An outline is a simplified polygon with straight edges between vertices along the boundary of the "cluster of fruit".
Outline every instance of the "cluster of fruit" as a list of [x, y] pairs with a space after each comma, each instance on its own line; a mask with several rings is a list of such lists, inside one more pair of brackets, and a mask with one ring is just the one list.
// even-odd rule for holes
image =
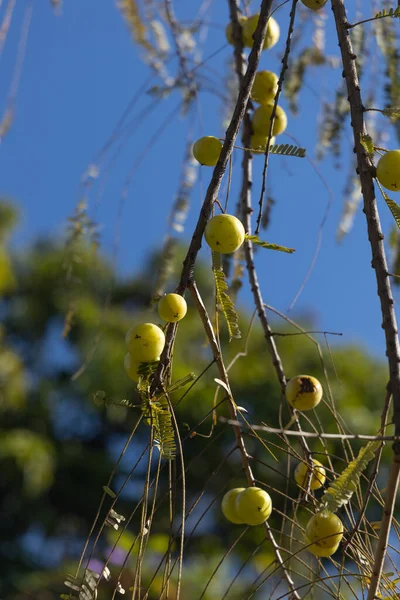
[[[224, 495], [221, 506], [224, 516], [233, 523], [237, 524], [258, 525], [264, 523], [269, 517], [272, 511], [272, 502], [268, 493], [257, 487], [235, 488], [230, 490]], [[330, 511], [324, 511], [316, 514], [308, 521], [305, 532], [305, 540], [308, 550], [317, 557], [327, 557], [333, 555], [338, 548], [343, 535], [344, 528], [340, 518]], [[323, 392], [320, 382], [314, 377], [306, 375], [298, 375], [290, 380], [287, 384], [285, 393], [288, 403], [294, 408], [301, 411], [306, 411], [315, 408], [321, 400]], [[311, 490], [316, 490], [322, 487], [326, 480], [326, 470], [319, 461], [311, 459], [311, 464], [303, 462], [299, 463], [294, 472], [294, 478], [299, 487], [305, 489], [308, 483]]]
[[[125, 370], [129, 378], [133, 381], [137, 381], [139, 376], [138, 371], [140, 364], [159, 361], [165, 344], [165, 336], [163, 330], [158, 326], [152, 323], [144, 323], [131, 328], [126, 335], [125, 340], [128, 351], [125, 357], [124, 362]], [[158, 311], [160, 318], [167, 322], [177, 322], [185, 317], [187, 310], [187, 305], [185, 300], [180, 294], [170, 293], [161, 298], [158, 305]]]

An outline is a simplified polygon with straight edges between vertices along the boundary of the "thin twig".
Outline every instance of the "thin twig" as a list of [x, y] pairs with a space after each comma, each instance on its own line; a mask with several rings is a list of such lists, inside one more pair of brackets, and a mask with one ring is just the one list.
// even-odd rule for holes
[[[208, 339], [220, 377], [229, 392], [229, 410], [233, 421], [237, 416], [237, 411], [235, 402], [231, 393], [229, 379], [212, 325], [201, 297], [198, 290], [195, 282], [191, 282], [189, 288], [203, 324], [204, 329]], [[242, 463], [249, 486], [255, 486], [255, 479], [249, 461], [249, 455], [246, 448], [242, 434], [241, 427], [233, 425], [237, 445], [241, 455]], [[300, 600], [300, 596], [296, 592], [294, 588], [294, 583], [280, 552], [272, 531], [265, 521], [264, 525], [269, 539], [274, 549], [276, 559], [282, 570], [293, 597]]]
[[239, 427], [242, 429], [248, 429], [257, 431], [261, 431], [272, 434], [298, 437], [322, 439], [354, 440], [377, 441], [400, 441], [400, 436], [379, 436], [360, 434], [338, 434], [318, 432], [299, 431], [281, 428], [274, 428], [263, 425], [254, 425], [232, 420], [221, 416], [219, 419], [222, 422]]
[[393, 455], [393, 459], [389, 476], [385, 504], [380, 528], [379, 539], [375, 557], [374, 565], [369, 588], [367, 600], [374, 600], [377, 596], [380, 579], [382, 575], [384, 560], [386, 555], [396, 498], [400, 477], [400, 455]]
[[[356, 521], [345, 543], [345, 549], [349, 546], [354, 536], [359, 530], [360, 526], [365, 515], [369, 500], [371, 496], [371, 492], [375, 484], [378, 473], [383, 450], [385, 443], [382, 439], [382, 443], [377, 451], [372, 472], [370, 476], [363, 505], [360, 511]], [[384, 408], [381, 417], [381, 433], [384, 435], [387, 424], [387, 418], [390, 406], [391, 394], [389, 387], [388, 387], [385, 400]]]
[[[248, 59], [248, 66], [241, 85], [232, 118], [226, 132], [225, 139], [218, 162], [214, 169], [191, 241], [183, 266], [179, 285], [176, 292], [183, 295], [193, 277], [194, 267], [201, 246], [203, 234], [214, 203], [218, 196], [219, 189], [243, 119], [256, 73], [267, 28], [267, 23], [271, 9], [272, 0], [262, 0], [258, 24], [254, 36], [254, 43]], [[177, 328], [176, 324], [170, 324], [167, 329], [165, 346], [161, 356], [160, 365], [155, 375], [152, 385], [153, 392], [159, 387], [165, 373], [169, 368], [173, 344]]]
[[274, 103], [270, 119], [270, 123], [267, 142], [266, 146], [262, 179], [262, 187], [259, 202], [259, 210], [256, 223], [255, 234], [258, 235], [262, 218], [263, 204], [263, 200], [266, 187], [267, 172], [268, 166], [268, 160], [271, 141], [273, 134], [273, 128], [278, 104], [281, 92], [282, 92], [285, 75], [288, 68], [288, 58], [290, 53], [292, 37], [294, 29], [294, 24], [296, 12], [296, 8], [298, 0], [292, 0], [292, 5], [290, 15], [290, 19], [284, 55], [282, 61], [282, 67], [277, 86], [277, 91], [274, 99]]

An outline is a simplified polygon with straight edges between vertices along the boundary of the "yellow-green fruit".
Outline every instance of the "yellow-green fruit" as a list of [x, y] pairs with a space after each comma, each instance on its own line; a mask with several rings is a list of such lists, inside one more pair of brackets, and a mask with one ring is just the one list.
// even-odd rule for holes
[[314, 490], [318, 489], [324, 485], [326, 478], [326, 472], [324, 468], [321, 463], [317, 460], [311, 459], [312, 466], [311, 470], [308, 464], [302, 462], [298, 464], [296, 468], [294, 473], [294, 477], [296, 482], [300, 487], [305, 488], [307, 484], [310, 469], [312, 472], [310, 485], [310, 489]]
[[262, 105], [269, 104], [273, 101], [278, 89], [278, 78], [276, 74], [270, 71], [261, 71], [256, 73], [253, 85], [251, 91], [251, 98]]
[[[251, 148], [254, 153], [265, 153], [267, 141], [268, 141], [268, 136], [265, 136], [261, 134], [256, 134], [251, 135]], [[276, 137], [272, 136], [270, 142], [270, 146], [274, 145], [275, 143], [275, 138]]]
[[125, 356], [124, 361], [124, 365], [125, 371], [128, 376], [131, 380], [137, 382], [139, 377], [137, 373], [140, 363], [140, 361], [134, 359], [130, 353], [128, 352]]
[[[312, 544], [307, 547], [307, 550], [311, 552], [314, 556], [321, 557], [327, 557], [331, 556], [338, 550], [339, 546], [339, 544], [337, 544], [333, 546], [325, 547], [317, 546], [316, 544]], [[310, 543], [309, 542], [306, 537], [305, 540], [308, 545]]]
[[[273, 108], [273, 104], [260, 105], [254, 112], [252, 122], [253, 132], [261, 134], [268, 135]], [[279, 135], [286, 129], [287, 123], [287, 117], [285, 112], [281, 107], [277, 106], [274, 122], [273, 131], [273, 135]]]
[[[231, 22], [226, 26], [225, 32], [227, 40], [229, 44], [234, 45], [233, 32], [233, 26]], [[239, 23], [241, 24], [242, 28], [244, 23], [247, 19], [247, 17], [243, 16], [239, 16]], [[242, 42], [243, 40], [243, 29], [242, 31]]]
[[236, 506], [236, 498], [238, 494], [245, 490], [245, 488], [233, 488], [226, 493], [222, 499], [221, 508], [224, 515], [228, 520], [235, 524], [242, 524], [244, 523], [239, 517], [237, 513]]
[[161, 298], [158, 304], [158, 313], [161, 318], [165, 321], [170, 322], [175, 322], [179, 321], [185, 317], [187, 310], [187, 305], [185, 300], [180, 294], [170, 293]]
[[213, 136], [207, 136], [199, 138], [194, 144], [192, 150], [194, 158], [202, 165], [207, 166], [215, 166], [218, 161], [222, 147], [221, 141], [217, 138]]
[[333, 513], [329, 512], [322, 512], [312, 516], [307, 525], [305, 531], [306, 542], [312, 544], [308, 548], [309, 551], [318, 556], [325, 556], [331, 554], [323, 554], [327, 549], [331, 549], [333, 553], [341, 541], [342, 540], [344, 528], [340, 518]]
[[292, 378], [287, 384], [285, 392], [286, 398], [289, 404], [294, 408], [301, 411], [305, 411], [310, 410], [316, 407], [322, 399], [323, 391], [320, 382], [314, 377], [307, 375], [299, 375]]
[[270, 516], [272, 509], [272, 502], [268, 493], [260, 488], [256, 487], [250, 487], [237, 494], [236, 501], [236, 510], [238, 517], [244, 523], [248, 525], [258, 525], [264, 523]]
[[327, 2], [329, 0], [301, 0], [304, 5], [309, 8], [313, 10], [318, 10], [322, 8]]
[[376, 171], [377, 178], [382, 185], [388, 190], [400, 192], [400, 150], [393, 150], [384, 154], [379, 160]]
[[133, 360], [141, 362], [151, 362], [157, 360], [162, 352], [165, 344], [165, 337], [163, 332], [157, 325], [150, 323], [145, 323], [132, 328], [127, 332], [125, 340], [128, 350], [133, 356]]
[[241, 221], [232, 215], [221, 214], [215, 216], [208, 221], [204, 233], [206, 241], [212, 250], [224, 254], [232, 253], [238, 249], [243, 243], [245, 235], [245, 231]]
[[[247, 18], [243, 24], [242, 29], [243, 43], [245, 47], [252, 47], [254, 42], [253, 35], [257, 27], [258, 22], [259, 18], [259, 13]], [[271, 48], [276, 44], [279, 38], [280, 33], [280, 29], [278, 24], [273, 17], [270, 17], [268, 21], [266, 34], [263, 46], [263, 50]]]

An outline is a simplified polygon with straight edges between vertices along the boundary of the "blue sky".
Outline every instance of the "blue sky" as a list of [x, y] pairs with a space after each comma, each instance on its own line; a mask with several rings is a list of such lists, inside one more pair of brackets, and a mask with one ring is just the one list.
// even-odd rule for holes
[[[35, 3], [22, 76], [17, 99], [16, 119], [1, 148], [0, 194], [15, 200], [22, 210], [22, 221], [13, 241], [16, 247], [25, 246], [38, 235], [63, 236], [67, 220], [73, 212], [80, 195], [80, 180], [98, 151], [104, 144], [129, 101], [136, 96], [149, 74], [113, 0], [85, 0], [80, 2], [65, 2], [61, 16], [55, 16], [48, 2]], [[89, 206], [92, 215], [101, 226], [101, 243], [104, 251], [111, 254], [115, 248], [116, 228], [119, 224], [117, 261], [120, 272], [127, 274], [139, 268], [149, 251], [161, 244], [165, 233], [168, 214], [179, 184], [182, 159], [190, 121], [179, 114], [173, 119], [169, 115], [180, 105], [181, 96], [176, 91], [145, 117], [146, 109], [153, 101], [149, 95], [141, 94], [131, 116], [138, 121], [111, 170], [100, 172], [101, 178], [89, 194]], [[311, 277], [290, 316], [314, 313], [317, 328], [343, 333], [343, 342], [364, 342], [372, 353], [384, 357], [384, 340], [364, 216], [360, 210], [351, 233], [338, 245], [335, 235], [342, 206], [345, 177], [348, 173], [351, 142], [350, 132], [346, 128], [340, 169], [334, 169], [331, 157], [322, 161], [317, 167], [332, 189], [333, 201], [323, 233], [321, 251]], [[297, 253], [291, 256], [267, 251], [258, 251], [256, 260], [265, 301], [285, 313], [290, 306], [307, 272], [316, 248], [319, 226], [331, 197], [307, 160], [272, 156], [270, 162], [270, 190], [276, 201], [269, 230], [261, 236], [269, 241], [294, 247]], [[340, 69], [322, 69], [308, 73], [297, 116], [289, 115], [288, 132], [298, 139], [313, 159], [321, 92], [330, 99], [341, 77]], [[0, 63], [0, 107], [4, 105], [13, 70], [25, 3], [17, 3], [10, 31]], [[202, 91], [199, 95], [201, 122], [197, 111], [193, 112], [195, 135], [223, 135], [221, 120], [223, 109], [219, 97]], [[203, 54], [208, 57], [225, 43], [223, 31], [228, 18], [227, 3], [215, 0], [206, 14], [210, 25], [205, 37]], [[194, 189], [190, 213], [182, 239], [189, 241], [212, 170], [202, 168], [201, 181]], [[207, 74], [223, 92], [223, 77], [232, 48], [227, 46], [207, 64]], [[127, 175], [148, 143], [167, 118], [169, 127], [158, 138], [135, 172], [125, 201], [121, 202], [121, 192]], [[283, 36], [277, 46], [262, 56], [261, 67], [278, 71], [284, 45]], [[174, 3], [178, 18], [192, 18], [200, 3], [189, 3], [181, 0]], [[327, 11], [327, 49], [337, 55], [337, 47], [329, 11]], [[234, 162], [237, 172], [231, 192], [231, 206], [234, 211], [241, 156], [236, 149]], [[261, 184], [262, 158], [254, 159], [255, 199]], [[384, 233], [388, 234], [392, 221], [387, 207], [380, 201]], [[288, 21], [289, 9], [287, 4], [276, 15], [284, 32]], [[251, 307], [250, 291], [241, 292], [241, 302]], [[311, 38], [313, 24], [311, 20], [305, 24], [305, 33]], [[176, 73], [176, 61], [171, 61], [171, 72]], [[203, 248], [201, 255], [208, 261], [207, 249]], [[290, 142], [283, 134], [279, 141]], [[283, 99], [281, 104], [287, 110], [287, 101]], [[393, 136], [390, 146], [397, 147]]]

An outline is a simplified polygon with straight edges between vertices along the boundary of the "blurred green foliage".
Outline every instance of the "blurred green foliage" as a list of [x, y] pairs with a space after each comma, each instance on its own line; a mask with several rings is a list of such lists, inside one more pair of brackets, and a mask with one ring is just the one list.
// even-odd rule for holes
[[[41, 240], [23, 253], [10, 255], [5, 244], [15, 215], [6, 203], [0, 208], [0, 252], [0, 281], [2, 325], [0, 331], [0, 565], [0, 598], [14, 600], [48, 600], [68, 591], [62, 585], [67, 572], [73, 572], [115, 462], [141, 411], [114, 405], [124, 399], [138, 404], [137, 394], [123, 369], [125, 331], [134, 323], [143, 319], [158, 322], [156, 308], [149, 305], [161, 255], [151, 256], [143, 271], [125, 279], [118, 279], [111, 265], [90, 246], [79, 241], [79, 260], [74, 263], [74, 282], [68, 281], [65, 246]], [[187, 511], [198, 501], [186, 524], [185, 568], [191, 577], [184, 577], [182, 599], [197, 597], [225, 551], [237, 538], [238, 530], [222, 518], [218, 504], [226, 488], [245, 484], [238, 452], [233, 452], [234, 436], [230, 426], [219, 422], [212, 428], [212, 411], [218, 374], [213, 364], [177, 406], [176, 413], [183, 443], [186, 472]], [[303, 335], [277, 337], [287, 376], [309, 372], [322, 380], [327, 397], [330, 388], [337, 412], [352, 431], [372, 434], [378, 429], [387, 375], [385, 366], [368, 356], [361, 348], [334, 345], [321, 362], [315, 344]], [[249, 422], [263, 422], [275, 427], [289, 422], [289, 413], [281, 394], [262, 333], [255, 322], [248, 340], [248, 354], [239, 358], [229, 372], [236, 403], [247, 409]], [[203, 598], [221, 598], [232, 576], [247, 558], [248, 562], [229, 597], [236, 598], [274, 561], [263, 528], [252, 528], [219, 571]], [[291, 480], [286, 454], [274, 447], [278, 440], [262, 433], [264, 445], [246, 433], [246, 439], [256, 477], [266, 485], [274, 504], [273, 526], [280, 529], [279, 511], [285, 511], [285, 493], [295, 497], [299, 492]], [[189, 313], [180, 326], [174, 352], [173, 377], [174, 381], [192, 371], [198, 376], [213, 361], [196, 310], [188, 296]], [[168, 498], [168, 465], [163, 463], [159, 485], [157, 514], [148, 543], [142, 578], [148, 585], [168, 544], [170, 529]], [[112, 488], [117, 491], [148, 443], [150, 429], [141, 423], [122, 461]], [[146, 460], [142, 460], [117, 502], [116, 511], [128, 518], [142, 494]], [[214, 303], [210, 265], [196, 266], [196, 282], [212, 315]], [[117, 531], [107, 526], [93, 554], [94, 564], [103, 564], [109, 548], [117, 541]], [[335, 470], [342, 471], [344, 454], [341, 442], [329, 442], [325, 449], [320, 440], [311, 442], [312, 452], [336, 455]], [[136, 511], [116, 548], [122, 556], [130, 549], [139, 527], [140, 511]], [[245, 339], [229, 342], [222, 323], [222, 341], [227, 365], [245, 346]], [[318, 418], [325, 432], [338, 432], [330, 403], [318, 409]], [[127, 589], [132, 583], [136, 546], [120, 579]], [[149, 598], [160, 598], [164, 572], [161, 568], [155, 577]], [[177, 490], [173, 531], [179, 532], [181, 499]], [[240, 309], [240, 326], [244, 335], [250, 323], [250, 314]], [[295, 331], [283, 321], [274, 320], [274, 330], [289, 333]], [[173, 286], [182, 261], [179, 253], [169, 282]], [[179, 490], [180, 465], [179, 457], [171, 467]], [[63, 338], [65, 319], [69, 310], [71, 321], [68, 336]], [[107, 584], [99, 592], [99, 600], [112, 597]], [[114, 557], [109, 566], [113, 575], [123, 558]], [[229, 415], [224, 403], [218, 407], [217, 415]], [[304, 521], [308, 512], [300, 508], [298, 518]], [[293, 452], [300, 452], [298, 441], [293, 441]], [[180, 390], [173, 399], [176, 404], [183, 394]], [[319, 428], [315, 415], [307, 416]], [[258, 543], [261, 550], [249, 558]], [[277, 457], [278, 463], [267, 449], [267, 445]], [[179, 540], [172, 547], [175, 557]], [[198, 518], [211, 506], [197, 525]], [[105, 395], [106, 402], [95, 401]], [[169, 597], [174, 597], [172, 582]], [[215, 401], [223, 399], [221, 391]]]

